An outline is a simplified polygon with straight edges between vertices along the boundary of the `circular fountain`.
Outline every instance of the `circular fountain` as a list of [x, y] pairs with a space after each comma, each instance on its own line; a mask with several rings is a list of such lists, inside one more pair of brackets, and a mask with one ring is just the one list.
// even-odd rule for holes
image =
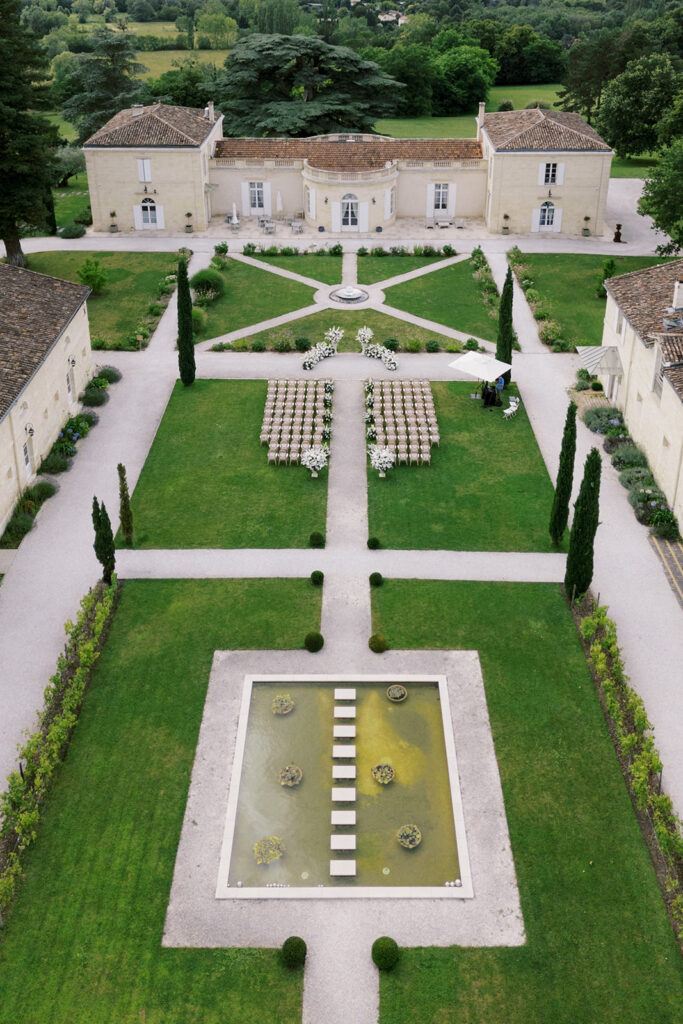
[[369, 298], [369, 293], [362, 289], [348, 284], [347, 286], [333, 290], [330, 294], [330, 298], [337, 302], [347, 304], [354, 304], [362, 302]]

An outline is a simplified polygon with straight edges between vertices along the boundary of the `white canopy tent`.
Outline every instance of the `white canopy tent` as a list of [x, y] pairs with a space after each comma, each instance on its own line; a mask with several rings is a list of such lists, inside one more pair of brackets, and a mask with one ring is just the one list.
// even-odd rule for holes
[[592, 375], [602, 374], [619, 377], [623, 377], [623, 369], [617, 348], [613, 346], [579, 346], [578, 350], [579, 358], [584, 368], [588, 370]]
[[498, 360], [489, 354], [471, 351], [448, 364], [452, 368], [471, 377], [489, 382], [495, 381], [503, 374], [511, 369], [511, 365]]

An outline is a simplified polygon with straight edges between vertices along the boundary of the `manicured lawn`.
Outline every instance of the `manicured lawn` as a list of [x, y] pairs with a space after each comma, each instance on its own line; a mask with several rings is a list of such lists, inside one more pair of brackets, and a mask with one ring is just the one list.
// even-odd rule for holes
[[[530, 269], [530, 275], [534, 282], [534, 287], [541, 295], [553, 318], [561, 325], [563, 338], [575, 345], [597, 345], [601, 343], [605, 310], [605, 301], [596, 297], [595, 293], [606, 257], [597, 255], [524, 254], [524, 262]], [[666, 262], [662, 257], [616, 257], [617, 275], [626, 273]]]
[[297, 282], [271, 274], [267, 271], [229, 259], [225, 275], [226, 289], [223, 296], [206, 308], [207, 321], [196, 340], [210, 339], [261, 321], [273, 318], [313, 303], [314, 289]]
[[416, 549], [527, 551], [553, 551], [547, 528], [554, 491], [523, 406], [511, 422], [505, 422], [500, 408], [486, 409], [468, 397], [476, 385], [463, 382], [431, 382], [440, 433], [440, 447], [432, 447], [430, 467], [396, 466], [381, 480], [376, 471], [368, 469], [368, 497], [369, 535], [378, 537], [384, 547]]
[[92, 339], [100, 337], [111, 343], [123, 341], [145, 317], [149, 304], [157, 301], [159, 283], [166, 274], [176, 270], [173, 253], [57, 251], [31, 254], [28, 258], [28, 265], [31, 270], [78, 282], [77, 272], [88, 257], [95, 257], [108, 274], [108, 282], [103, 293], [88, 298], [88, 311]]
[[372, 284], [431, 265], [447, 257], [429, 258], [410, 255], [411, 256], [359, 257], [357, 265], [358, 269], [357, 279], [360, 284]]
[[381, 1021], [385, 1024], [484, 1024], [594, 1024], [611, 1021], [621, 1024], [668, 1023], [679, 1019], [683, 1001], [679, 953], [620, 772], [571, 618], [557, 586], [529, 584], [389, 581], [373, 592], [373, 629], [385, 634], [392, 648], [458, 648], [479, 649], [528, 942], [520, 948], [428, 948], [404, 950], [398, 968], [381, 976]]
[[150, 80], [158, 78], [164, 73], [174, 69], [175, 63], [190, 58], [196, 59], [202, 64], [214, 64], [217, 68], [222, 68], [230, 51], [225, 49], [212, 51], [206, 50], [184, 51], [174, 50], [140, 51], [136, 52], [135, 59], [147, 69], [138, 76], [143, 80]]
[[69, 142], [75, 142], [76, 136], [76, 131], [74, 126], [69, 122], [64, 119], [59, 111], [52, 111], [50, 112], [45, 112], [43, 116], [57, 127], [60, 135]]
[[168, 548], [307, 547], [311, 531], [325, 531], [327, 490], [327, 471], [314, 480], [304, 467], [267, 464], [267, 449], [258, 445], [266, 393], [266, 381], [225, 381], [197, 380], [190, 389], [177, 382], [132, 498], [136, 546], [143, 548]]
[[482, 299], [479, 286], [472, 276], [474, 269], [470, 261], [466, 260], [433, 273], [390, 288], [385, 292], [387, 304], [464, 332], [489, 340], [495, 340], [497, 320], [490, 317]]
[[302, 975], [282, 968], [275, 950], [162, 948], [162, 932], [212, 658], [215, 649], [297, 648], [308, 630], [319, 628], [321, 594], [306, 580], [275, 580], [133, 581], [124, 582], [121, 600], [65, 763], [60, 767], [36, 843], [26, 859], [27, 874], [0, 941], [0, 1023], [5, 1024], [152, 1024], [222, 1024], [230, 1020], [246, 1024], [300, 1024]]
[[630, 158], [614, 157], [611, 166], [611, 178], [646, 178], [650, 176], [652, 172], [659, 164], [659, 160], [655, 155], [650, 156], [646, 156]]
[[69, 181], [68, 185], [54, 189], [55, 213], [58, 226], [62, 228], [66, 223], [73, 222], [75, 217], [88, 208], [89, 202], [89, 197], [87, 176], [84, 171], [82, 174], [74, 175]]
[[295, 256], [268, 256], [255, 254], [255, 257], [267, 264], [293, 272], [330, 285], [341, 284], [342, 257], [336, 256], [320, 256], [316, 254], [303, 253]]
[[[406, 322], [369, 309], [365, 310], [331, 310], [318, 313], [292, 322], [282, 327], [252, 335], [248, 339], [250, 344], [256, 340], [263, 340], [270, 347], [281, 338], [288, 338], [292, 344], [296, 337], [308, 337], [313, 344], [324, 340], [324, 333], [329, 327], [336, 325], [344, 328], [345, 336], [339, 346], [338, 352], [360, 352], [360, 346], [355, 339], [358, 329], [363, 326], [369, 326], [375, 333], [375, 342], [382, 343], [388, 338], [395, 338], [402, 344], [412, 340], [419, 340], [422, 347], [429, 340], [436, 339], [443, 350], [449, 345], [453, 346], [452, 351], [460, 351], [458, 343], [440, 334], [430, 332]], [[372, 368], [369, 360], [367, 365]]]

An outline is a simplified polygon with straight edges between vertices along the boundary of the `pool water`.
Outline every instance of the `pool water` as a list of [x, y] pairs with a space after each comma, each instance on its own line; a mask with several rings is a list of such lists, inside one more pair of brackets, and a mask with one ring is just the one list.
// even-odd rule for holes
[[[276, 883], [294, 887], [409, 887], [442, 886], [460, 875], [439, 689], [436, 682], [407, 682], [408, 699], [394, 704], [386, 697], [387, 682], [253, 682], [228, 876], [229, 886], [262, 887]], [[271, 864], [257, 865], [253, 851], [255, 841], [273, 835], [284, 842], [284, 854]], [[395, 831], [405, 823], [418, 824], [423, 836], [421, 844], [411, 851], [399, 846]], [[304, 771], [300, 785], [290, 788], [279, 783], [280, 769], [293, 763]], [[330, 877], [330, 860], [356, 860], [356, 877]], [[389, 763], [395, 770], [395, 780], [385, 786], [374, 781], [370, 768], [379, 763]], [[356, 851], [330, 851], [330, 836], [356, 834]], [[271, 706], [274, 696], [288, 693], [296, 705], [286, 716], [273, 714]], [[356, 810], [356, 826], [331, 826], [331, 810]], [[332, 803], [332, 786], [356, 787], [355, 803]], [[332, 743], [356, 745], [356, 759], [332, 759]], [[333, 764], [356, 765], [356, 780], [333, 780]], [[334, 724], [356, 724], [356, 739], [333, 739]], [[356, 701], [334, 701], [334, 687], [356, 687]], [[356, 719], [334, 719], [334, 707], [352, 704], [356, 706]]]

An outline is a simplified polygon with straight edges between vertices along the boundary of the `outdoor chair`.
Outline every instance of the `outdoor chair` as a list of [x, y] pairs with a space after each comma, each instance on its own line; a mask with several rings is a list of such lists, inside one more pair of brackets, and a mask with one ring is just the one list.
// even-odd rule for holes
[[514, 396], [510, 398], [510, 403], [508, 409], [504, 410], [503, 415], [506, 420], [511, 418], [517, 413], [519, 406], [520, 400]]

